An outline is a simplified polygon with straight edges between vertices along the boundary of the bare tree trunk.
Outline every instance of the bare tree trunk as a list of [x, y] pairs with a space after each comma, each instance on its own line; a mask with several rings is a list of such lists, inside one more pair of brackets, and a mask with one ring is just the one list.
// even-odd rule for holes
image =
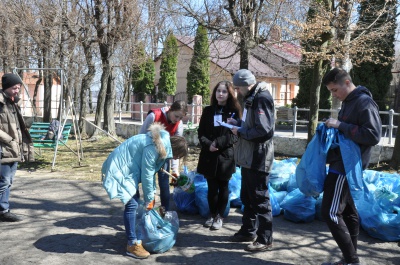
[[108, 78], [107, 87], [107, 94], [106, 96], [107, 100], [104, 105], [104, 130], [108, 132], [109, 134], [114, 135], [115, 135], [115, 129], [114, 112], [115, 98], [116, 96], [114, 84], [114, 79], [112, 71], [111, 72]]
[[[104, 107], [106, 99], [108, 83], [108, 79], [111, 71], [110, 66], [107, 62], [108, 61], [104, 61], [102, 69], [103, 69], [101, 77], [101, 84], [99, 93], [97, 99], [97, 103], [94, 124], [102, 129], [101, 122], [104, 112]], [[97, 136], [98, 132], [98, 129], [95, 129], [93, 134], [91, 137]]]
[[80, 95], [80, 108], [79, 113], [80, 111], [79, 127], [82, 135], [86, 135], [86, 128], [85, 123], [83, 119], [84, 118], [86, 117], [87, 111], [88, 102], [92, 103], [91, 97], [91, 93], [90, 86], [93, 81], [96, 72], [94, 63], [93, 62], [93, 54], [92, 52], [90, 43], [83, 42], [83, 45], [85, 57], [87, 63], [88, 71], [84, 77], [83, 77], [81, 86]]
[[310, 142], [315, 133], [318, 123], [318, 114], [320, 95], [321, 84], [323, 75], [326, 71], [326, 68], [328, 64], [322, 60], [318, 60], [314, 65], [313, 70], [313, 78], [310, 90], [310, 111], [309, 115], [308, 138], [308, 142]]

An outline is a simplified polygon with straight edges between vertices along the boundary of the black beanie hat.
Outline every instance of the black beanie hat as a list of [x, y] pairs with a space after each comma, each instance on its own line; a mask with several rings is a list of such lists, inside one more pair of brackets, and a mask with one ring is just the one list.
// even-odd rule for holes
[[12, 87], [17, 84], [22, 84], [22, 81], [19, 76], [11, 73], [7, 73], [2, 76], [2, 86], [3, 90], [7, 90], [5, 89]]

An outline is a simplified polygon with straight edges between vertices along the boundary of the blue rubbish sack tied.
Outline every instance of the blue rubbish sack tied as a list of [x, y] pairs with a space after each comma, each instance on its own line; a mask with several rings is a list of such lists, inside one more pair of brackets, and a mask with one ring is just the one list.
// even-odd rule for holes
[[[270, 183], [272, 188], [277, 191], [288, 191], [288, 185], [292, 185], [293, 183], [291, 181], [295, 175], [297, 164], [297, 158], [287, 158], [289, 159], [279, 160], [274, 160], [272, 166], [270, 173], [269, 182]], [[297, 189], [297, 185], [296, 183], [296, 187]]]
[[354, 200], [360, 217], [362, 228], [371, 236], [386, 241], [400, 241], [400, 175], [370, 170], [365, 170], [363, 173], [364, 186], [363, 195]]
[[165, 212], [165, 216], [162, 218], [155, 208], [151, 210], [149, 211], [144, 211], [141, 216], [141, 218], [138, 214], [137, 230], [138, 238], [141, 238], [143, 247], [151, 253], [162, 253], [167, 251], [173, 247], [176, 241], [177, 234], [179, 229], [179, 221], [177, 213], [174, 211], [169, 211]]
[[305, 195], [298, 189], [296, 189], [289, 193], [288, 193], [281, 203], [280, 205], [284, 212], [284, 218], [297, 223], [302, 222], [312, 222], [315, 218], [315, 211], [316, 213], [315, 207], [316, 199], [310, 196]]

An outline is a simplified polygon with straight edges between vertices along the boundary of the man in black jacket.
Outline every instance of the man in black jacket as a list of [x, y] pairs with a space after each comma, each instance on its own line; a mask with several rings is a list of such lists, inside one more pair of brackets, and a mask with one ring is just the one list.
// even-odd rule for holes
[[[334, 68], [323, 77], [323, 82], [334, 97], [343, 102], [337, 119], [331, 118], [325, 122], [326, 126], [336, 128], [347, 138], [358, 144], [360, 148], [362, 164], [363, 170], [367, 167], [370, 159], [372, 146], [378, 144], [380, 140], [382, 126], [378, 106], [374, 101], [370, 92], [367, 88], [360, 86], [356, 87], [352, 82], [350, 75], [345, 71], [338, 68]], [[327, 161], [329, 165], [329, 171], [324, 184], [324, 193], [321, 210], [322, 216], [326, 222], [334, 238], [342, 252], [343, 256], [343, 260], [333, 263], [324, 263], [324, 265], [356, 265], [361, 264], [357, 252], [357, 242], [359, 231], [359, 216], [352, 197], [346, 177], [344, 165], [339, 147], [328, 150]]]
[[234, 242], [253, 242], [244, 249], [253, 252], [269, 250], [272, 246], [273, 239], [272, 234], [272, 209], [268, 189], [269, 173], [272, 166], [274, 156], [273, 141], [275, 119], [274, 118], [274, 102], [265, 82], [261, 82], [257, 83], [255, 77], [249, 70], [241, 69], [233, 76], [233, 83], [235, 88], [244, 98], [244, 109], [242, 119], [238, 124], [232, 120], [227, 121], [235, 125], [232, 129], [233, 133], [238, 136], [238, 141], [235, 147], [235, 163], [241, 167], [242, 180], [240, 197], [244, 207], [241, 229], [230, 239]]
[[20, 217], [10, 212], [9, 197], [10, 191], [17, 168], [18, 162], [29, 161], [33, 161], [33, 147], [31, 138], [27, 129], [18, 104], [19, 98], [19, 94], [22, 83], [22, 81], [17, 75], [10, 73], [2, 75], [2, 90], [0, 90], [0, 134], [1, 162], [0, 185], [0, 222], [12, 222], [21, 221]]

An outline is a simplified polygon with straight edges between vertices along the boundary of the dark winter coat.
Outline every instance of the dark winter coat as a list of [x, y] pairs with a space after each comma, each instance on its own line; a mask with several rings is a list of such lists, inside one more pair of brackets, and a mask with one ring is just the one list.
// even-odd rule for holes
[[[207, 106], [203, 111], [198, 129], [198, 136], [201, 148], [197, 170], [198, 173], [202, 174], [207, 178], [212, 178], [216, 177], [221, 180], [229, 180], [236, 169], [234, 158], [233, 145], [236, 142], [237, 138], [228, 128], [221, 126], [214, 126], [214, 115], [218, 114], [222, 114], [222, 121], [227, 122], [227, 118], [231, 117], [234, 112], [237, 116], [238, 110], [227, 109], [227, 107], [215, 106]], [[208, 149], [215, 139], [217, 146], [219, 150], [215, 152], [212, 152]]]
[[244, 168], [251, 169], [263, 172], [269, 172], [272, 166], [274, 155], [273, 137], [275, 124], [274, 112], [274, 102], [265, 82], [260, 82], [255, 85], [248, 93], [245, 97], [244, 102], [245, 109], [243, 113], [243, 117], [239, 124], [238, 135], [239, 136], [237, 144], [235, 146], [235, 156], [236, 164]]
[[14, 102], [9, 99], [2, 90], [0, 90], [0, 140], [2, 157], [1, 155], [1, 163], [21, 162], [28, 161], [34, 161], [34, 152], [32, 140], [18, 105], [19, 98], [15, 98]]
[[[343, 133], [345, 137], [353, 141], [359, 145], [362, 159], [362, 165], [363, 169], [367, 168], [370, 160], [372, 147], [373, 146], [379, 143], [381, 136], [382, 123], [379, 114], [379, 110], [378, 106], [373, 99], [370, 91], [366, 88], [362, 86], [359, 86], [351, 92], [342, 103], [342, 105], [338, 115], [338, 120], [341, 122], [338, 129]], [[330, 169], [343, 173], [345, 172], [341, 154], [339, 147], [335, 149], [330, 149], [328, 153], [327, 162], [330, 166]]]

